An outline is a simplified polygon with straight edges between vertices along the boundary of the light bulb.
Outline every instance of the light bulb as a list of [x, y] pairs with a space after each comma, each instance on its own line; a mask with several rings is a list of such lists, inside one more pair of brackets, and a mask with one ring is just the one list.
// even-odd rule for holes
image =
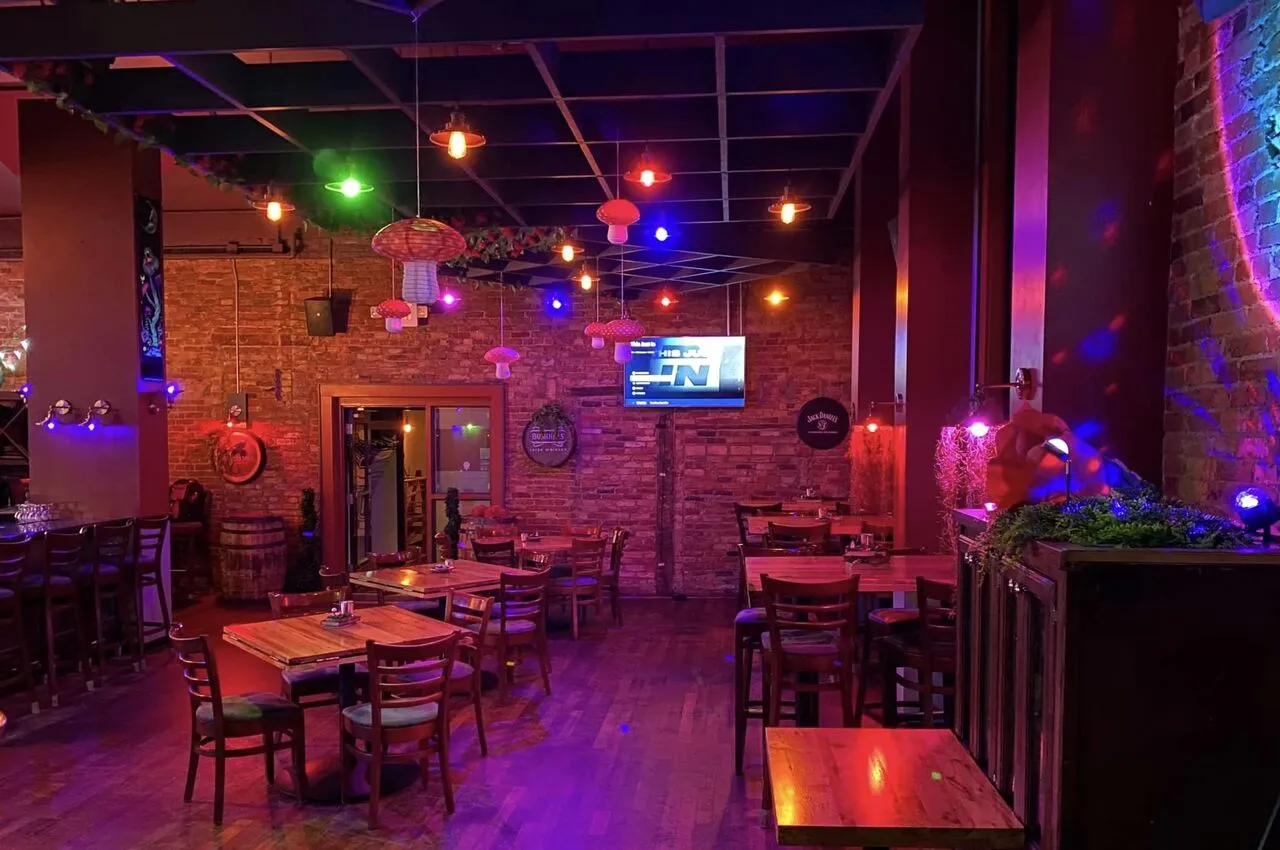
[[572, 244], [564, 244], [561, 249], [561, 257], [566, 262], [571, 262], [575, 259], [576, 249]]
[[348, 177], [341, 182], [340, 187], [340, 193], [348, 198], [353, 198], [361, 194], [362, 189], [362, 185], [360, 181], [353, 177]]
[[796, 217], [796, 204], [788, 202], [783, 204], [781, 210], [780, 215], [781, 221], [785, 224], [793, 223]]
[[1236, 499], [1236, 504], [1239, 509], [1250, 510], [1258, 507], [1260, 501], [1257, 495], [1249, 492], [1245, 492], [1238, 495]]
[[402, 426], [403, 432], [407, 434], [413, 432], [413, 425], [409, 422], [405, 422]]
[[447, 151], [449, 156], [455, 159], [461, 159], [466, 155], [467, 147], [465, 135], [461, 131], [455, 130], [450, 133], [448, 138]]
[[235, 420], [230, 418], [225, 423], [228, 429], [234, 428], [235, 424]]
[[281, 220], [283, 216], [283, 210], [279, 201], [270, 201], [266, 206], [266, 217], [271, 221], [276, 222]]
[[559, 310], [563, 307], [563, 303], [561, 299], [557, 297], [551, 301], [551, 305], [554, 310]]
[[589, 291], [592, 287], [594, 282], [592, 276], [587, 273], [583, 273], [580, 279], [580, 285], [583, 291]]
[[868, 433], [876, 433], [879, 428], [879, 422], [871, 421], [866, 424], [865, 429]]
[[660, 242], [665, 242], [669, 237], [669, 232], [665, 227], [659, 226], [655, 231], [655, 238]]
[[670, 297], [663, 295], [659, 302], [661, 306], [665, 307], [669, 307], [672, 302]]
[[969, 434], [977, 438], [982, 438], [988, 435], [990, 431], [990, 425], [983, 421], [973, 421], [968, 427]]
[[640, 178], [641, 184], [647, 188], [653, 186], [656, 178], [655, 173], [652, 169], [646, 168], [641, 171]]
[[90, 421], [86, 426], [88, 431], [92, 432], [96, 430], [96, 422]]
[[441, 299], [445, 305], [449, 306], [453, 306], [457, 301], [457, 297], [452, 293], [445, 293]]
[[777, 306], [788, 300], [788, 296], [779, 291], [774, 290], [767, 296], [766, 300], [773, 306]]

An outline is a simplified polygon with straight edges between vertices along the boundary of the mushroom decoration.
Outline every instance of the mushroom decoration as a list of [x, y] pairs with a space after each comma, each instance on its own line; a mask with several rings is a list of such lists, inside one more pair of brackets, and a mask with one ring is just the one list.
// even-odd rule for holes
[[409, 316], [413, 309], [410, 304], [403, 300], [394, 298], [389, 298], [378, 304], [376, 308], [378, 315], [384, 318], [386, 330], [392, 333], [399, 333], [403, 328], [403, 319]]
[[628, 237], [627, 227], [637, 222], [640, 217], [639, 209], [630, 201], [620, 198], [616, 198], [601, 205], [597, 211], [597, 219], [608, 226], [607, 239], [610, 244], [617, 245], [626, 244]]
[[645, 329], [642, 322], [624, 315], [611, 321], [604, 328], [604, 341], [614, 344], [614, 361], [621, 364], [630, 362], [632, 356], [630, 347], [630, 343], [641, 338], [645, 335]]
[[500, 345], [488, 350], [483, 356], [484, 360], [495, 365], [495, 374], [498, 379], [504, 380], [510, 378], [511, 374], [510, 364], [518, 360], [520, 356], [516, 350], [505, 346], [505, 310], [504, 295], [505, 285], [500, 283], [499, 289], [500, 299]]
[[590, 344], [593, 349], [603, 349], [605, 344], [605, 333], [608, 325], [597, 320], [590, 323], [584, 328], [584, 335], [590, 338]]
[[419, 217], [398, 220], [385, 226], [374, 235], [371, 243], [372, 251], [403, 263], [402, 297], [409, 303], [433, 305], [437, 302], [440, 292], [437, 276], [437, 263], [458, 257], [466, 250], [466, 242], [459, 232], [440, 221]]

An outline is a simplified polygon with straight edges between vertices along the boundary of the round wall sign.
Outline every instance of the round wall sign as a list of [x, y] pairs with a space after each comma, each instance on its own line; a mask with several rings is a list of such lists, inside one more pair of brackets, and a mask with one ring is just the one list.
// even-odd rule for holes
[[827, 397], [819, 397], [810, 400], [801, 407], [797, 417], [797, 433], [800, 440], [806, 445], [817, 450], [828, 450], [836, 448], [846, 439], [850, 430], [850, 416], [848, 410], [840, 401]]
[[264, 469], [266, 460], [265, 444], [255, 433], [241, 429], [231, 429], [222, 432], [216, 440], [212, 452], [213, 466], [226, 482], [238, 485], [247, 484], [256, 478]]
[[572, 456], [576, 448], [576, 431], [570, 418], [557, 406], [550, 410], [545, 408], [537, 412], [523, 430], [522, 439], [523, 450], [527, 457], [536, 464], [546, 467], [559, 467], [566, 463]]

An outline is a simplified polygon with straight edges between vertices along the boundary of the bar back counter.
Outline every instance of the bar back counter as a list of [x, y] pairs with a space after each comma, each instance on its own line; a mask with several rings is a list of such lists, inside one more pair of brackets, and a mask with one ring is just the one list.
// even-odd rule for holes
[[[955, 732], [1026, 825], [1031, 846], [1046, 850], [1120, 850], [1192, 848], [1257, 849], [1280, 794], [1280, 600], [1280, 548], [1228, 551], [1109, 549], [1036, 543], [1019, 562], [992, 567], [972, 549], [987, 525], [984, 511], [956, 511], [960, 534], [958, 603], [960, 620], [959, 685]], [[1280, 847], [1279, 823], [1266, 846]]]

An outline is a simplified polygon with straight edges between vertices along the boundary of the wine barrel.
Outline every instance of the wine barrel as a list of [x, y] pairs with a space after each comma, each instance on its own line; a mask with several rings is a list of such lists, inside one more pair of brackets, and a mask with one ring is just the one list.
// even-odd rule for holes
[[258, 601], [266, 599], [269, 593], [283, 591], [287, 564], [285, 523], [281, 517], [227, 517], [221, 522], [220, 541], [221, 554], [218, 581], [219, 598], [225, 601]]

